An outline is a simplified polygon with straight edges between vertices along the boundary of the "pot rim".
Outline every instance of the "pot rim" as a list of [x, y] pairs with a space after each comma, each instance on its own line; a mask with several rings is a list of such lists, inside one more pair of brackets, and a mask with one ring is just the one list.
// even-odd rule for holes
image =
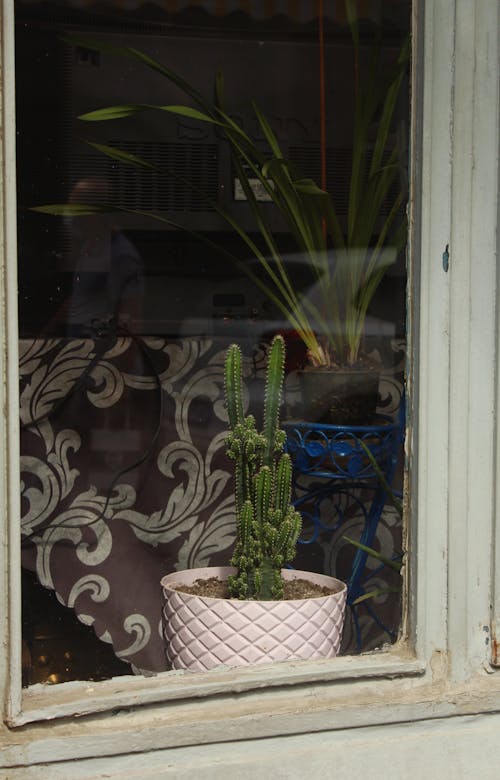
[[[322, 583], [326, 587], [339, 587], [334, 593], [308, 597], [301, 599], [291, 599], [269, 600], [225, 598], [209, 596], [202, 596], [181, 591], [174, 587], [176, 578], [188, 572], [192, 573], [192, 581], [216, 576], [224, 581], [230, 575], [236, 573], [236, 568], [229, 566], [213, 566], [211, 567], [201, 567], [190, 569], [186, 569], [168, 574], [161, 579], [160, 583], [164, 591], [182, 593], [186, 597], [196, 598], [208, 602], [236, 602], [241, 605], [258, 603], [271, 605], [283, 603], [291, 605], [337, 597], [347, 594], [347, 583], [329, 575], [293, 569], [281, 569], [282, 578], [289, 580], [300, 579], [308, 579], [314, 583], [316, 578], [329, 581]], [[179, 580], [177, 584], [189, 584]]]
[[354, 374], [358, 375], [360, 374], [381, 375], [382, 371], [382, 367], [375, 365], [361, 365], [325, 366], [309, 366], [307, 365], [295, 370], [297, 374], [320, 374], [324, 375], [329, 374]]

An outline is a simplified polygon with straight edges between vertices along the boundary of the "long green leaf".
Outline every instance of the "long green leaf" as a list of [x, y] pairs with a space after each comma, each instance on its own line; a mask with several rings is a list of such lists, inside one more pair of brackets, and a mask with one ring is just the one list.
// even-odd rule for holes
[[252, 100], [252, 107], [257, 118], [259, 124], [273, 154], [278, 160], [284, 159], [282, 152], [276, 137], [271, 128], [266, 118], [260, 110], [256, 102]]
[[197, 105], [206, 110], [210, 110], [210, 105], [198, 91], [189, 83], [173, 71], [143, 52], [132, 47], [116, 46], [92, 39], [83, 38], [78, 36], [63, 37], [62, 40], [72, 45], [106, 53], [141, 63], [156, 72], [164, 76], [178, 87], [186, 94], [194, 100]]
[[386, 595], [392, 593], [399, 593], [402, 588], [394, 586], [394, 587], [377, 588], [369, 592], [364, 594], [353, 601], [351, 605], [356, 606], [370, 599], [378, 597], [382, 595]]
[[312, 179], [308, 178], [302, 179], [294, 179], [293, 184], [297, 191], [304, 194], [308, 195], [312, 195], [316, 197], [328, 197], [327, 193], [316, 184]]
[[383, 103], [382, 115], [379, 122], [374, 150], [372, 158], [372, 163], [370, 175], [378, 168], [382, 165], [383, 154], [386, 147], [389, 131], [393, 120], [396, 103], [407, 66], [409, 58], [409, 39], [406, 39], [401, 49], [399, 54], [396, 72], [392, 81], [384, 90], [385, 96]]
[[87, 141], [85, 142], [91, 147], [111, 158], [125, 163], [153, 169], [155, 166], [136, 155], [124, 151], [117, 148], [93, 142]]
[[[305, 333], [319, 355], [318, 342], [313, 333], [313, 324], [323, 331], [341, 360], [346, 348], [349, 359], [355, 360], [362, 335], [367, 308], [382, 277], [376, 261], [381, 248], [388, 239], [400, 240], [402, 226], [396, 221], [403, 198], [399, 195], [380, 229], [380, 212], [397, 176], [397, 150], [391, 150], [392, 164], [383, 165], [397, 96], [407, 61], [406, 53], [401, 50], [396, 71], [382, 92], [375, 80], [380, 54], [380, 34], [373, 45], [369, 79], [362, 85], [359, 79], [360, 44], [356, 3], [352, 0], [346, 0], [346, 11], [353, 41], [356, 84], [352, 169], [348, 210], [348, 229], [345, 237], [332, 200], [311, 179], [306, 179], [284, 158], [277, 138], [268, 120], [253, 101], [253, 108], [267, 148], [253, 141], [224, 108], [224, 81], [221, 71], [216, 73], [214, 105], [180, 76], [144, 53], [130, 47], [118, 47], [78, 38], [71, 39], [71, 43], [134, 60], [163, 75], [195, 103], [196, 108], [182, 105], [153, 106], [138, 104], [100, 109], [82, 116], [89, 122], [123, 118], [148, 110], [164, 111], [216, 126], [229, 145], [235, 171], [266, 247], [264, 254], [249, 237], [237, 221], [215, 204], [215, 209], [259, 261], [267, 281], [260, 280], [261, 288], [299, 330]], [[299, 250], [304, 253], [322, 291], [323, 302], [318, 308], [314, 302], [299, 298], [294, 290], [284, 259], [280, 254], [267, 217], [269, 207], [257, 201], [251, 181], [255, 178], [282, 214]], [[340, 249], [376, 243], [375, 252], [357, 256], [345, 267], [336, 266], [332, 272], [328, 261], [325, 228], [335, 246]], [[145, 160], [119, 150], [94, 143], [94, 148], [123, 163], [150, 166]], [[366, 142], [379, 115], [375, 144], [369, 148]], [[333, 321], [335, 336], [329, 333]]]
[[107, 121], [129, 117], [141, 112], [150, 110], [167, 112], [182, 116], [199, 121], [210, 123], [216, 125], [220, 125], [220, 122], [209, 115], [189, 106], [175, 105], [132, 104], [107, 107], [95, 110], [79, 116], [79, 119], [85, 121]]
[[119, 209], [112, 206], [92, 204], [86, 204], [68, 203], [66, 204], [50, 204], [34, 207], [30, 207], [30, 211], [56, 216], [83, 216], [101, 213], [111, 213]]
[[132, 104], [128, 105], [119, 105], [101, 108], [81, 115], [78, 118], [83, 121], [109, 121], [129, 117], [137, 114], [149, 109], [151, 107], [141, 104]]
[[403, 507], [400, 501], [396, 497], [393, 491], [379, 465], [375, 457], [369, 448], [362, 439], [359, 439], [359, 443], [369, 460], [385, 493], [386, 493], [397, 512], [402, 519], [403, 515]]
[[[268, 227], [260, 205], [256, 199], [246, 171], [242, 161], [249, 167], [253, 175], [270, 195], [271, 199], [280, 206], [280, 195], [275, 186], [271, 186], [255, 160], [259, 155], [257, 149], [250, 141], [247, 146], [243, 148], [238, 137], [228, 132], [235, 169], [257, 224], [266, 242], [279, 274], [281, 282], [284, 286], [289, 297], [295, 298], [291, 281], [282, 260], [276, 247], [272, 233]], [[299, 242], [301, 241], [301, 234], [295, 223], [288, 221], [291, 230]], [[273, 281], [273, 277], [265, 263], [261, 261], [264, 269]]]
[[[224, 246], [213, 241], [205, 235], [197, 232], [182, 224], [154, 213], [138, 209], [132, 209], [124, 208], [112, 205], [66, 204], [53, 204], [44, 206], [32, 207], [30, 210], [55, 216], [81, 216], [99, 213], [107, 213], [120, 212], [144, 216], [172, 227], [189, 233], [208, 246], [227, 258], [244, 272], [261, 288], [267, 289], [263, 283], [256, 275], [252, 273], [248, 266], [231, 253], [226, 250]], [[314, 334], [303, 320], [301, 311], [296, 301], [291, 301], [291, 305], [287, 305], [278, 296], [272, 295], [271, 299], [296, 330], [302, 334], [306, 346], [311, 349], [315, 349], [316, 339]], [[259, 251], [247, 236], [247, 245], [259, 255]]]
[[403, 560], [394, 560], [383, 555], [374, 549], [345, 535], [342, 538], [354, 546], [366, 553], [370, 556], [378, 560], [382, 563], [398, 573], [400, 573], [403, 564]]

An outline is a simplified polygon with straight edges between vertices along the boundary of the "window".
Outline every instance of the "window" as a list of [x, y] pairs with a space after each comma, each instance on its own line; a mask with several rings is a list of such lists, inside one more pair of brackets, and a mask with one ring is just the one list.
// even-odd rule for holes
[[[102, 6], [16, 2], [17, 133], [22, 511], [24, 685], [127, 675], [133, 669], [155, 673], [166, 670], [158, 600], [158, 581], [173, 570], [228, 563], [234, 539], [233, 483], [224, 451], [223, 357], [230, 340], [242, 344], [250, 412], [260, 417], [264, 358], [273, 332], [283, 333], [287, 343], [286, 389], [283, 418], [296, 468], [295, 492], [305, 521], [294, 568], [334, 575], [350, 582], [350, 601], [375, 593], [350, 611], [343, 634], [344, 655], [396, 641], [400, 619], [400, 576], [371, 557], [362, 563], [348, 539], [381, 545], [384, 555], [401, 554], [401, 516], [387, 504], [383, 517], [379, 478], [356, 443], [359, 428], [397, 492], [401, 490], [402, 463], [409, 115], [409, 3], [400, 1], [389, 13], [342, 2], [330, 7], [245, 9], [237, 2], [224, 11], [207, 3], [183, 3], [152, 18], [142, 3], [127, 13], [113, 0]], [[96, 108], [133, 102], [120, 119], [80, 121]], [[323, 452], [302, 468], [297, 465], [311, 443]], [[223, 79], [222, 109], [210, 102], [217, 78]], [[180, 75], [162, 79], [161, 65]], [[135, 589], [123, 587], [134, 570]], [[129, 53], [109, 51], [118, 42]], [[366, 587], [360, 579], [375, 571]], [[146, 108], [170, 105], [169, 111]]]
[[[331, 664], [288, 665], [237, 672], [219, 672], [187, 678], [168, 675], [158, 680], [128, 679], [51, 690], [53, 705], [49, 710], [45, 691], [32, 688], [24, 694], [21, 708], [19, 673], [11, 680], [9, 717], [12, 724], [76, 713], [90, 715], [80, 723], [71, 723], [74, 742], [55, 724], [48, 742], [39, 732], [27, 760], [21, 731], [11, 738], [10, 762], [40, 761], [67, 758], [64, 740], [70, 744], [72, 758], [193, 744], [341, 729], [359, 725], [420, 720], [496, 709], [499, 681], [491, 666], [491, 623], [493, 512], [493, 475], [496, 344], [495, 340], [498, 177], [498, 4], [466, 4], [440, 1], [415, 7], [417, 87], [414, 97], [419, 117], [412, 140], [419, 196], [412, 217], [417, 223], [411, 255], [418, 261], [416, 319], [412, 344], [418, 367], [411, 394], [412, 438], [406, 446], [416, 461], [411, 473], [410, 493], [414, 504], [409, 531], [410, 566], [408, 642], [365, 659], [341, 658]], [[135, 707], [139, 704], [156, 706], [98, 721], [89, 714], [112, 707]], [[7, 13], [4, 57], [9, 57], [13, 15]], [[13, 609], [13, 648], [19, 645], [18, 612]], [[139, 724], [143, 736], [130, 748], [131, 720], [136, 731]], [[10, 574], [14, 595], [18, 578], [15, 552]], [[11, 478], [10, 509], [16, 509], [14, 473]], [[6, 245], [12, 247], [12, 222], [7, 221]], [[6, 145], [7, 172], [13, 162], [12, 149]], [[98, 733], [109, 728], [114, 733], [111, 742]], [[156, 703], [176, 699], [172, 710]], [[191, 728], [187, 738], [180, 728], [181, 720]], [[12, 194], [6, 186], [7, 207], [13, 205]], [[16, 453], [15, 423], [10, 452]], [[12, 366], [9, 388], [15, 399]], [[12, 108], [11, 95], [7, 90], [5, 106]], [[11, 333], [9, 345], [15, 355], [15, 338]], [[11, 514], [11, 526], [16, 530], [18, 517]], [[207, 720], [197, 729], [201, 715]]]

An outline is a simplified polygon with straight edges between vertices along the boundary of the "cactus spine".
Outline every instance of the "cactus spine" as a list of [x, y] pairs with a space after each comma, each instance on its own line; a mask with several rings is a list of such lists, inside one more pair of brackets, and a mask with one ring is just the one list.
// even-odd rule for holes
[[237, 521], [237, 540], [232, 562], [239, 572], [229, 579], [230, 595], [235, 598], [268, 600], [283, 598], [283, 584], [280, 572], [282, 567], [294, 558], [296, 545], [301, 529], [301, 517], [291, 504], [292, 465], [289, 456], [283, 452], [285, 433], [279, 429], [279, 411], [283, 381], [285, 353], [284, 339], [277, 335], [272, 343], [267, 366], [263, 426], [262, 432], [258, 432], [253, 415], [243, 416], [241, 359], [241, 351], [237, 345], [231, 345], [227, 352], [225, 366], [225, 390], [230, 429], [227, 441], [227, 454], [235, 463], [235, 494]]

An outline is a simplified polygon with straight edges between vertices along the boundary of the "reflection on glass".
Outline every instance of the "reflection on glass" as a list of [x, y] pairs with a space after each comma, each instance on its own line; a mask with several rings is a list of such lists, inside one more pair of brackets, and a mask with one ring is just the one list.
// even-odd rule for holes
[[[120, 229], [113, 229], [113, 221], [108, 214], [97, 213], [81, 218], [72, 218], [71, 229], [75, 259], [75, 269], [66, 315], [69, 336], [92, 335], [109, 327], [114, 323], [123, 327], [131, 319], [138, 321], [142, 307], [144, 290], [141, 256]], [[85, 199], [105, 203], [112, 203], [112, 186], [106, 179], [89, 178], [80, 180], [70, 192], [69, 205]]]
[[[314, 543], [301, 546], [298, 566], [351, 578], [357, 549], [344, 536], [373, 545], [389, 556], [400, 551], [400, 516], [388, 502], [374, 519], [370, 513], [381, 477], [362, 482], [367, 455], [350, 445], [353, 430], [362, 425], [369, 449], [384, 424], [394, 433], [390, 458], [381, 465], [397, 493], [401, 484], [402, 397], [405, 336], [405, 260], [408, 114], [407, 61], [409, 2], [355, 4], [357, 27], [349, 27], [345, 2], [298, 4], [199, 3], [134, 4], [125, 12], [118, 2], [16, 1], [19, 275], [26, 682], [41, 681], [34, 659], [52, 652], [36, 606], [64, 622], [63, 640], [73, 658], [82, 622], [98, 637], [83, 661], [50, 672], [54, 680], [104, 677], [130, 670], [161, 671], [166, 667], [160, 632], [159, 578], [170, 570], [228, 562], [234, 533], [229, 474], [224, 452], [225, 413], [222, 398], [222, 363], [227, 344], [236, 339], [244, 350], [248, 405], [257, 412], [262, 404], [264, 358], [273, 333], [284, 333], [287, 344], [285, 421], [310, 425], [314, 450], [340, 425], [334, 461], [346, 469], [355, 494], [330, 463], [297, 494], [314, 535]], [[345, 653], [376, 646], [397, 634], [400, 594], [382, 595], [385, 585], [398, 588], [376, 560], [368, 557], [361, 569], [378, 595], [358, 607], [343, 636]], [[120, 105], [112, 120], [96, 113], [83, 122], [78, 116]], [[320, 506], [303, 498], [315, 483], [321, 494]], [[119, 56], [109, 45], [141, 51], [142, 56]], [[100, 653], [104, 642], [109, 652], [103, 665]], [[146, 57], [170, 69], [161, 73]]]

